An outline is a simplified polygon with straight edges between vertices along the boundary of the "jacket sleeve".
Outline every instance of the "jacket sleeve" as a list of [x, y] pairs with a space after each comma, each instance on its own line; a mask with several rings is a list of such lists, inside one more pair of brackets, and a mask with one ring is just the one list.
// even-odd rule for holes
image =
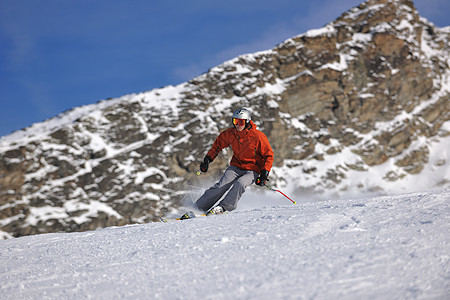
[[229, 146], [230, 146], [229, 130], [226, 130], [219, 134], [219, 135], [216, 139], [211, 148], [206, 155], [209, 156], [213, 161], [223, 149]]
[[274, 153], [267, 138], [265, 134], [261, 132], [260, 137], [260, 152], [262, 156], [263, 160], [263, 165], [262, 170], [266, 170], [269, 171], [271, 170], [274, 159]]

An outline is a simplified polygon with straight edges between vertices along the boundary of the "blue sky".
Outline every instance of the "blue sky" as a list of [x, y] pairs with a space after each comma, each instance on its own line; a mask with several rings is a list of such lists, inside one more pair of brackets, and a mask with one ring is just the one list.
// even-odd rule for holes
[[[288, 38], [314, 28], [319, 28], [336, 18], [344, 12], [362, 2], [362, 0], [229, 0], [225, 1], [201, 0], [0, 0], [0, 136], [4, 135], [52, 117], [70, 108], [95, 102], [104, 99], [180, 83], [206, 72], [210, 68], [239, 55], [269, 49]], [[414, 0], [415, 4], [421, 15], [440, 27], [450, 25], [450, 0]]]

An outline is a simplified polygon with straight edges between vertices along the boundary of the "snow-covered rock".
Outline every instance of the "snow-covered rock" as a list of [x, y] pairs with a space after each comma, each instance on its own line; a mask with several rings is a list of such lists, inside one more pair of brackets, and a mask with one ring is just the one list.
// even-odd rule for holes
[[450, 33], [448, 28], [438, 28], [419, 16], [410, 0], [369, 0], [350, 10], [323, 28], [312, 30], [289, 39], [269, 50], [240, 56], [213, 68], [204, 74], [185, 83], [121, 97], [73, 109], [53, 118], [0, 138], [0, 229], [12, 236], [62, 231], [81, 231], [110, 226], [154, 221], [181, 205], [183, 199], [194, 200], [206, 184], [204, 180], [211, 182], [229, 161], [229, 152], [215, 160], [207, 177], [195, 177], [198, 166], [218, 133], [230, 126], [230, 116], [237, 107], [248, 107], [253, 113], [253, 120], [268, 137], [275, 152], [275, 160], [270, 183], [299, 197], [325, 199], [372, 193], [385, 194], [449, 187], [450, 181], [450, 100]]

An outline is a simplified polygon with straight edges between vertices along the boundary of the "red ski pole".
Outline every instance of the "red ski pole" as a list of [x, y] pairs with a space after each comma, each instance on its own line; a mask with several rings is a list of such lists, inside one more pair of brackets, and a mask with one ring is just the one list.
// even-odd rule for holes
[[281, 193], [284, 196], [288, 199], [294, 204], [296, 204], [296, 201], [293, 200], [282, 192], [280, 190], [269, 187], [271, 186], [266, 185], [264, 186], [270, 190]]

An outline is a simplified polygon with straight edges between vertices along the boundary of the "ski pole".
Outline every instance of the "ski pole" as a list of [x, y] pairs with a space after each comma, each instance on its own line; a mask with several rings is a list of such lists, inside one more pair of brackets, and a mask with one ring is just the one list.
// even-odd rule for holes
[[282, 192], [280, 190], [269, 187], [271, 186], [265, 185], [264, 186], [270, 190], [281, 193], [284, 196], [288, 199], [294, 204], [296, 204], [296, 201], [293, 200]]

